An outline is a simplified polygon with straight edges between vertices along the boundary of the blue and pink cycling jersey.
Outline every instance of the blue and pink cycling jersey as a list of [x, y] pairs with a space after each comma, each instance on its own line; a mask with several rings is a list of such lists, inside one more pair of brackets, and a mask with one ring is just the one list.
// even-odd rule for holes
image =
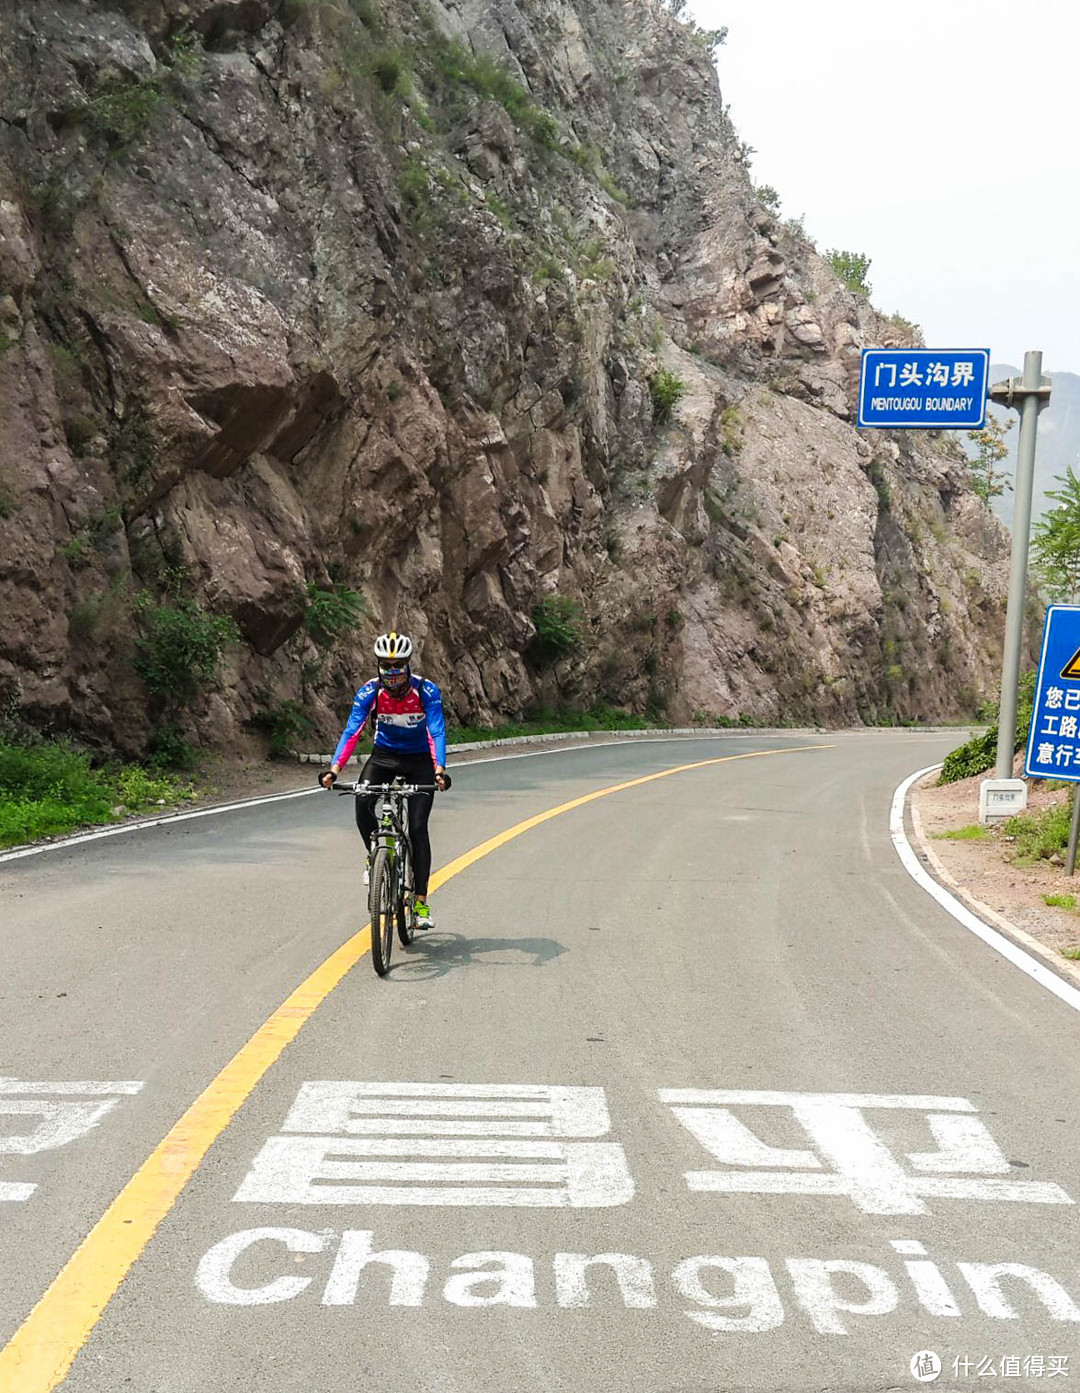
[[394, 698], [373, 678], [357, 691], [350, 716], [333, 757], [333, 762], [341, 769], [351, 755], [374, 708], [376, 721], [375, 748], [402, 754], [430, 754], [436, 765], [445, 766], [446, 754], [445, 726], [440, 689], [437, 685], [418, 676], [411, 676], [409, 691], [402, 697]]

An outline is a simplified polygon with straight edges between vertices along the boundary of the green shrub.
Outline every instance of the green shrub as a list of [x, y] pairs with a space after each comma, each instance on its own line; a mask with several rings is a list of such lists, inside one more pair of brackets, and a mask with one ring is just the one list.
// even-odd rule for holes
[[67, 832], [79, 826], [107, 823], [126, 812], [135, 812], [148, 805], [172, 804], [195, 796], [190, 787], [169, 778], [153, 778], [137, 765], [92, 769], [89, 755], [68, 743], [40, 741], [21, 745], [0, 739], [0, 847]]
[[615, 201], [625, 206], [629, 206], [631, 202], [630, 194], [618, 185], [612, 176], [604, 170], [598, 176], [598, 181], [607, 194]]
[[405, 95], [409, 86], [409, 66], [404, 54], [397, 50], [383, 49], [374, 53], [368, 61], [367, 70], [378, 83], [384, 93]]
[[105, 612], [105, 596], [101, 591], [95, 591], [88, 597], [75, 603], [68, 616], [68, 631], [71, 638], [85, 640], [91, 638], [97, 633]]
[[869, 258], [859, 253], [832, 249], [825, 254], [825, 259], [848, 290], [869, 297], [872, 288], [865, 278], [871, 263]]
[[170, 41], [169, 63], [173, 70], [186, 77], [193, 77], [199, 71], [203, 55], [203, 49], [200, 35], [194, 31], [187, 29], [176, 33]]
[[[974, 736], [947, 756], [937, 783], [941, 785], [965, 779], [992, 769], [996, 762], [998, 728], [996, 723], [999, 708], [995, 705], [993, 712], [994, 723], [984, 734]], [[1017, 720], [1013, 752], [1026, 746], [1034, 699], [1035, 673], [1031, 670], [1021, 676], [1018, 693]]]
[[162, 93], [156, 80], [136, 81], [107, 76], [96, 85], [89, 99], [86, 109], [87, 123], [116, 150], [134, 143], [147, 133], [162, 101]]
[[312, 584], [306, 587], [307, 606], [304, 616], [304, 627], [317, 647], [329, 649], [343, 633], [356, 627], [367, 611], [366, 603], [362, 595], [342, 583], [335, 583], [329, 591]]
[[650, 390], [653, 407], [653, 419], [655, 424], [664, 424], [670, 421], [675, 408], [688, 390], [687, 384], [671, 371], [664, 369], [657, 373], [650, 381]]
[[150, 768], [158, 772], [165, 770], [192, 771], [196, 768], [198, 760], [197, 751], [184, 737], [178, 725], [173, 721], [166, 721], [153, 730], [147, 745], [147, 760]]
[[1067, 800], [1032, 816], [1025, 815], [1009, 819], [1004, 826], [1004, 835], [1015, 839], [1014, 859], [1025, 861], [1035, 861], [1049, 858], [1055, 854], [1063, 852], [1067, 846], [1071, 821], [1071, 800]]
[[1076, 897], [1072, 893], [1049, 894], [1043, 893], [1042, 898], [1045, 904], [1050, 907], [1058, 907], [1071, 911], [1075, 911], [1077, 907]]
[[397, 186], [409, 216], [414, 217], [428, 207], [430, 199], [430, 185], [427, 171], [422, 162], [412, 159], [407, 159], [399, 171], [397, 178]]
[[300, 740], [312, 734], [315, 729], [313, 722], [305, 715], [300, 704], [296, 700], [286, 699], [270, 704], [251, 718], [250, 724], [266, 733], [269, 740], [269, 752], [271, 756], [285, 756], [295, 749]]
[[79, 416], [66, 421], [64, 425], [65, 439], [72, 454], [77, 456], [82, 453], [90, 442], [101, 430], [100, 423], [89, 417]]
[[74, 568], [81, 568], [89, 563], [89, 542], [85, 536], [78, 534], [62, 545], [57, 548], [57, 554]]
[[530, 653], [536, 661], [552, 663], [574, 652], [581, 646], [584, 636], [584, 617], [581, 603], [564, 595], [548, 595], [533, 608], [532, 617], [537, 632], [530, 646]]
[[156, 605], [144, 594], [138, 602], [144, 632], [136, 642], [135, 670], [148, 689], [168, 711], [188, 706], [215, 677], [225, 645], [239, 640], [239, 632], [231, 617], [209, 614], [193, 600], [178, 596], [166, 604]]
[[732, 458], [736, 457], [741, 450], [744, 442], [744, 429], [742, 415], [738, 406], [730, 405], [722, 410], [720, 417], [720, 447], [724, 454]]
[[134, 405], [115, 428], [110, 447], [110, 458], [119, 476], [134, 487], [142, 484], [151, 471], [154, 463], [154, 441], [147, 417], [140, 407]]

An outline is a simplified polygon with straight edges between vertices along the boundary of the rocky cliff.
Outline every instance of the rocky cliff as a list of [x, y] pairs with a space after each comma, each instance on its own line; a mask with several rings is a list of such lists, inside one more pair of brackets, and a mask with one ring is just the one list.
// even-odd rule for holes
[[[3, 0], [0, 28], [0, 688], [32, 721], [137, 749], [156, 719], [136, 645], [160, 607], [230, 616], [236, 628], [217, 679], [190, 696], [183, 719], [209, 741], [236, 741], [254, 719], [289, 702], [328, 734], [335, 730], [376, 631], [403, 626], [420, 641], [423, 670], [443, 684], [453, 716], [489, 721], [539, 704], [607, 702], [670, 716], [837, 723], [964, 714], [994, 682], [1006, 580], [1003, 530], [968, 489], [962, 452], [944, 433], [862, 434], [852, 424], [859, 347], [904, 340], [904, 331], [845, 288], [810, 243], [757, 202], [704, 37], [650, 0]], [[356, 594], [364, 607], [320, 636], [311, 606]], [[536, 622], [560, 622], [562, 642], [536, 642]]]

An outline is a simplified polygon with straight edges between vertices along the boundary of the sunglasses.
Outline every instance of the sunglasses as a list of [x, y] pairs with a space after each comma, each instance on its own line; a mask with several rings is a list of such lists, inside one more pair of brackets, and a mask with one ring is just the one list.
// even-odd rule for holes
[[379, 668], [380, 676], [385, 677], [395, 677], [404, 675], [407, 671], [407, 667], [403, 666], [399, 666], [389, 667], [383, 666]]

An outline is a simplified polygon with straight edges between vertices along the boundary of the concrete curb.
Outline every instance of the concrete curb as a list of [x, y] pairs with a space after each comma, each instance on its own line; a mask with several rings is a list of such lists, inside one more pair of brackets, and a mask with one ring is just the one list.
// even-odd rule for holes
[[944, 865], [927, 837], [913, 796], [918, 786], [914, 784], [909, 792], [906, 802], [906, 811], [910, 818], [917, 853], [938, 883], [958, 899], [987, 926], [995, 929], [1041, 961], [1058, 976], [1080, 988], [1080, 970], [1067, 959], [1055, 954], [1039, 940], [978, 899], [969, 888], [961, 884]]

